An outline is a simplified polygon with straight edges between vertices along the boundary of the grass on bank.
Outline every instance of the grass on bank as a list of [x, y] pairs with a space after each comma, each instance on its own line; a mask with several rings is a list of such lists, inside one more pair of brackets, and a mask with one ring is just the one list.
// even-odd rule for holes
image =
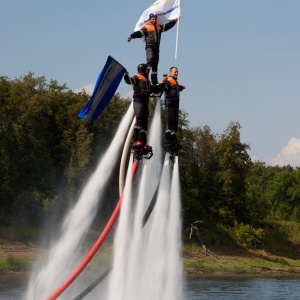
[[6, 258], [2, 259], [0, 259], [0, 274], [6, 273], [9, 272], [24, 272], [29, 270], [32, 265], [33, 261], [33, 258], [26, 257], [20, 258], [18, 258], [11, 254], [8, 254]]
[[[37, 246], [40, 250], [49, 249], [51, 242], [50, 243], [52, 234], [44, 230], [38, 228], [22, 227], [0, 227], [0, 255], [2, 249], [3, 250], [0, 256], [0, 274], [12, 272], [25, 272], [30, 270], [33, 265], [35, 259], [42, 260], [47, 256], [43, 254], [38, 256], [34, 255], [34, 250]], [[98, 270], [104, 266], [109, 266], [112, 260], [112, 245], [110, 237], [108, 237], [98, 253], [94, 257], [87, 267], [88, 270]], [[90, 230], [87, 235], [84, 243], [79, 250], [86, 255], [98, 237], [99, 232], [94, 230]], [[46, 240], [43, 245], [39, 244], [40, 238], [45, 236], [50, 239]], [[14, 253], [9, 253], [11, 251]]]
[[15, 226], [17, 227], [12, 226], [6, 227], [8, 226], [2, 227], [0, 227], [0, 245], [3, 244], [11, 242], [21, 242], [27, 245], [32, 245], [39, 239], [41, 234], [41, 230], [38, 228], [34, 228], [26, 226]]
[[183, 254], [186, 273], [211, 274], [279, 274], [285, 273], [300, 274], [300, 224], [295, 222], [261, 222], [253, 226], [241, 224], [237, 224], [233, 227], [227, 228], [220, 226], [206, 226], [199, 222], [193, 230], [188, 229], [189, 235], [185, 234]]
[[187, 274], [222, 275], [243, 274], [298, 274], [300, 277], [300, 259], [288, 259], [284, 257], [278, 257], [260, 250], [244, 251], [238, 251], [226, 252], [226, 255], [211, 251], [211, 254], [205, 254], [199, 245], [185, 245], [183, 249], [184, 253], [184, 265]]
[[[189, 228], [183, 232], [183, 254], [185, 269], [187, 273], [200, 274], [256, 274], [278, 272], [284, 272], [300, 274], [300, 224], [295, 222], [262, 222], [252, 226], [237, 224], [229, 229], [216, 225], [208, 226], [202, 223], [196, 224], [192, 234]], [[41, 235], [41, 231], [35, 228], [26, 228], [0, 227], [0, 247], [6, 243], [15, 242], [21, 242], [30, 247], [34, 247]], [[29, 270], [33, 262], [34, 257], [19, 257], [9, 254], [0, 260], [0, 272], [14, 271], [16, 272]], [[89, 265], [89, 269], [98, 269], [101, 265], [110, 263], [111, 259], [112, 246], [109, 242]], [[88, 235], [87, 239], [88, 243], [93, 244], [97, 237], [96, 232], [91, 231]], [[87, 245], [87, 249], [81, 249], [84, 253], [90, 248]], [[203, 244], [206, 248], [206, 256], [203, 250]]]

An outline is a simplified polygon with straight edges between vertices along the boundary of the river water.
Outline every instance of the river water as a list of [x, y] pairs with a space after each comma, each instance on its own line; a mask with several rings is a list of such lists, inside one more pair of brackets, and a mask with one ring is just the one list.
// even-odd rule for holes
[[285, 299], [292, 300], [300, 299], [300, 277], [266, 277], [262, 278], [256, 277], [241, 276], [241, 277], [217, 277], [203, 279], [201, 278], [188, 279], [186, 283], [186, 292], [185, 294], [186, 300], [199, 300], [203, 299], [208, 300], [230, 300], [237, 299], [260, 300], [278, 300]]
[[[300, 277], [278, 277], [258, 277], [242, 276], [238, 277], [234, 276], [228, 277], [212, 277], [208, 278], [190, 277], [186, 279], [185, 290], [184, 294], [185, 296], [184, 300], [231, 300], [236, 299], [259, 300], [296, 300], [300, 299]], [[0, 300], [21, 300], [25, 293], [27, 278], [20, 276], [0, 276]], [[82, 287], [86, 287], [90, 282], [87, 277], [87, 281], [83, 281], [76, 292], [74, 289], [74, 298], [81, 291]], [[85, 298], [87, 300], [97, 299], [97, 289]], [[32, 299], [35, 300], [43, 300], [41, 299]], [[101, 296], [99, 299], [103, 299]]]

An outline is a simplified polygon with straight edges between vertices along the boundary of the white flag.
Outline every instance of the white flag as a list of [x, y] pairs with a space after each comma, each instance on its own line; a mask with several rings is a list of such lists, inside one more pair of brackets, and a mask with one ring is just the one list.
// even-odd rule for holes
[[136, 25], [134, 29], [134, 31], [138, 31], [139, 30], [147, 23], [149, 19], [149, 15], [152, 13], [157, 15], [157, 24], [163, 25], [176, 18], [180, 19], [180, 0], [157, 0], [157, 1], [144, 11]]

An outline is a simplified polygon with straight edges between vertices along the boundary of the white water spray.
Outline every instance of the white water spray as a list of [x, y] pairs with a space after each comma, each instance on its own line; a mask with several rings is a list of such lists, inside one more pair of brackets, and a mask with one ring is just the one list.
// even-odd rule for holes
[[85, 236], [97, 212], [97, 208], [102, 200], [101, 194], [109, 179], [112, 171], [117, 160], [112, 158], [118, 157], [120, 152], [121, 146], [133, 116], [132, 104], [124, 117], [112, 142], [94, 173], [83, 190], [81, 195], [75, 206], [70, 210], [65, 219], [62, 226], [62, 233], [59, 239], [51, 248], [46, 264], [41, 268], [32, 273], [25, 298], [26, 300], [39, 299], [45, 299], [69, 276], [75, 265], [76, 250]]
[[[157, 104], [149, 136], [149, 144], [153, 146], [154, 155], [150, 161], [143, 160], [132, 186], [132, 163], [130, 161], [122, 207], [115, 237], [113, 269], [109, 281], [109, 290], [105, 300], [134, 300], [138, 299], [149, 300], [182, 300], [182, 265], [180, 256], [181, 248], [180, 192], [178, 163], [173, 166], [175, 171], [171, 172], [169, 158], [166, 154], [163, 169], [162, 165], [160, 103]], [[75, 256], [75, 251], [90, 225], [96, 210], [99, 195], [107, 182], [108, 173], [112, 168], [110, 157], [117, 156], [120, 148], [116, 141], [122, 141], [132, 117], [132, 108], [129, 108], [129, 113], [127, 113], [113, 142], [83, 192], [77, 204], [68, 215], [64, 223], [64, 231], [61, 237], [51, 250], [46, 266], [31, 278], [26, 300], [37, 299], [44, 299], [65, 280], [66, 275], [70, 275], [70, 269], [65, 273], [68, 260]], [[153, 196], [159, 182], [159, 188], [156, 206], [144, 229], [142, 225], [143, 216]], [[64, 293], [60, 299], [68, 299], [68, 293]], [[98, 179], [105, 174], [104, 178]]]
[[128, 259], [129, 265], [126, 281], [126, 288], [125, 293], [123, 296], [124, 299], [134, 299], [136, 295], [135, 290], [130, 287], [134, 286], [140, 280], [139, 278], [142, 271], [142, 266], [140, 262], [144, 260], [145, 246], [145, 238], [147, 235], [147, 228], [150, 227], [143, 228], [143, 219], [145, 212], [154, 196], [155, 191], [158, 186], [162, 169], [162, 162], [161, 155], [162, 151], [161, 146], [161, 126], [160, 101], [157, 101], [154, 116], [151, 124], [149, 138], [150, 145], [153, 146], [154, 155], [150, 161], [144, 161], [142, 176], [138, 189], [138, 193], [135, 210], [133, 227]]
[[[132, 182], [131, 178], [132, 162], [132, 156], [131, 159], [128, 170], [127, 174], [127, 178], [124, 190], [124, 194], [122, 202], [122, 206], [119, 218], [118, 227], [115, 236], [115, 240], [119, 242], [114, 245], [114, 251], [115, 253], [113, 261], [114, 267], [113, 271], [111, 275], [111, 282], [113, 282], [113, 286], [110, 290], [111, 299], [122, 299], [122, 295], [124, 294], [126, 286], [124, 284], [124, 278], [126, 278], [126, 273], [128, 266], [128, 251], [131, 234], [131, 221], [132, 217], [131, 213], [132, 201]], [[116, 251], [116, 246], [117, 248], [118, 251]]]
[[182, 239], [181, 232], [182, 228], [181, 215], [181, 193], [179, 176], [178, 157], [177, 158], [173, 168], [173, 172], [171, 184], [171, 192], [169, 212], [169, 220], [166, 231], [167, 231], [167, 235], [166, 250], [167, 256], [165, 257], [167, 261], [167, 273], [172, 274], [171, 276], [166, 274], [166, 284], [164, 290], [164, 297], [160, 298], [166, 300], [170, 299], [177, 300], [183, 300], [183, 289], [182, 285], [183, 279], [183, 266], [181, 260]]
[[166, 239], [167, 237], [166, 230], [168, 222], [168, 215], [170, 196], [170, 170], [167, 155], [166, 157], [162, 173], [156, 205], [153, 214], [153, 218], [149, 228], [149, 236], [147, 241], [145, 255], [143, 263], [144, 265], [143, 276], [141, 282], [138, 286], [139, 288], [138, 293], [139, 297], [143, 297], [144, 300], [158, 299], [162, 299], [161, 296], [163, 292], [165, 284], [165, 271], [167, 267], [165, 258], [166, 252]]
[[[128, 199], [125, 207], [122, 206], [121, 213], [129, 216], [120, 219], [115, 238], [115, 254], [112, 273], [109, 282], [108, 300], [133, 300], [137, 299], [150, 300], [182, 300], [182, 264], [180, 255], [181, 251], [180, 187], [178, 163], [175, 163], [171, 179], [171, 169], [168, 155], [166, 155], [162, 173], [160, 140], [161, 126], [160, 109], [156, 109], [154, 120], [158, 115], [159, 130], [155, 129], [156, 121], [152, 122], [153, 136], [149, 138], [151, 143], [159, 142], [158, 146], [153, 147], [154, 155], [150, 161], [143, 164], [142, 176], [137, 188], [139, 192], [137, 199]], [[145, 229], [142, 229], [142, 219], [144, 211], [153, 196], [159, 177], [160, 182], [156, 205]], [[136, 177], [134, 185], [136, 186], [138, 182]], [[134, 198], [134, 192], [130, 195]], [[132, 210], [127, 209], [130, 205]], [[127, 225], [123, 222], [127, 220]]]

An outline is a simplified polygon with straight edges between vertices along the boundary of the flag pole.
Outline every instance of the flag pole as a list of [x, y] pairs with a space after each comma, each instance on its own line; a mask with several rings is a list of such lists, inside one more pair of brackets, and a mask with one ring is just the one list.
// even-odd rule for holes
[[[177, 59], [178, 45], [178, 40], [179, 30], [180, 16], [179, 16], [177, 24], [177, 28], [176, 39], [175, 54], [175, 59]], [[179, 8], [180, 6], [180, 0], [179, 1]]]
[[180, 19], [178, 19], [177, 26], [176, 40], [175, 53], [175, 59], [177, 59], [177, 54], [178, 50], [177, 52], [178, 46], [178, 40], [179, 26]]

